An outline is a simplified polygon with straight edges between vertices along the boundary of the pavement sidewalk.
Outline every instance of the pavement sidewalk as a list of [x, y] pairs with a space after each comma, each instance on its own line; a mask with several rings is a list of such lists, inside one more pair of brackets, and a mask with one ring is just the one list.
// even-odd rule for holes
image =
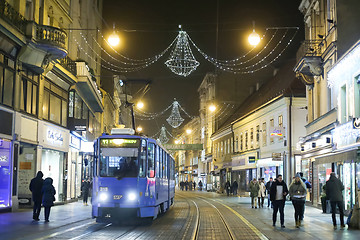
[[45, 224], [44, 219], [44, 208], [41, 209], [40, 217], [40, 221], [34, 221], [32, 218], [32, 209], [21, 209], [16, 212], [8, 212], [0, 214], [0, 239], [23, 239], [24, 236], [28, 237], [32, 235], [36, 235], [42, 232], [48, 232], [52, 230], [58, 229], [66, 225], [72, 224], [71, 225], [83, 223], [87, 221], [95, 221], [91, 219], [91, 205], [84, 206], [81, 200], [77, 202], [70, 203], [63, 205], [59, 205], [51, 207], [50, 218], [50, 222]]
[[[349, 230], [347, 225], [345, 230], [340, 230], [340, 226], [339, 214], [336, 215], [337, 217], [338, 230], [333, 229], [331, 214], [326, 214], [322, 213], [322, 210], [312, 206], [306, 205], [303, 223], [301, 228], [299, 229], [295, 228], [294, 209], [291, 201], [287, 201], [284, 210], [286, 228], [282, 229], [280, 226], [280, 218], [278, 212], [276, 227], [272, 227], [272, 217], [273, 209], [267, 207], [267, 199], [264, 200], [264, 208], [251, 209], [251, 197], [226, 196], [226, 195], [210, 193], [212, 195], [217, 195], [218, 197], [214, 196], [235, 209], [256, 227], [271, 239], [282, 239], [278, 237], [281, 236], [285, 239], [322, 239], [320, 240], [329, 239], [360, 239], [360, 230], [350, 229]], [[346, 224], [347, 218], [345, 215], [344, 220]]]

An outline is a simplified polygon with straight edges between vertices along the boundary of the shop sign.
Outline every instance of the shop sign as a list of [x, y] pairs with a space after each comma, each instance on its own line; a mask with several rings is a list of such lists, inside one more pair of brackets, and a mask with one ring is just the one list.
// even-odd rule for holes
[[72, 134], [70, 134], [70, 146], [79, 150], [80, 150], [81, 146], [81, 139]]
[[249, 155], [248, 160], [249, 165], [251, 163], [255, 163], [256, 159], [256, 157], [254, 156], [250, 156]]
[[244, 166], [246, 164], [246, 160], [247, 159], [244, 158], [240, 159], [232, 160], [232, 167], [240, 166]]
[[282, 161], [283, 160], [282, 155], [282, 153], [272, 153], [272, 161]]
[[282, 127], [271, 127], [269, 133], [270, 133], [270, 137], [284, 137], [284, 128]]
[[353, 118], [352, 125], [353, 123], [353, 128], [356, 129], [360, 129], [360, 118]]
[[59, 145], [62, 146], [64, 141], [63, 138], [62, 132], [56, 129], [50, 128], [48, 128], [47, 131], [47, 141], [55, 145]]
[[353, 121], [351, 121], [338, 126], [333, 130], [332, 129], [333, 141], [337, 148], [338, 148], [353, 144], [359, 141], [360, 135], [360, 129], [354, 128]]

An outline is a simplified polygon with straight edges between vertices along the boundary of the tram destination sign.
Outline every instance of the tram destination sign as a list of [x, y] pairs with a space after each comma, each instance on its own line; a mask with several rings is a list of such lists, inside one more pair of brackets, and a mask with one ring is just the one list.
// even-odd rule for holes
[[185, 150], [203, 150], [203, 144], [163, 144], [164, 147], [168, 150], [178, 150], [176, 151]]
[[125, 147], [130, 148], [135, 148], [139, 147], [140, 140], [138, 139], [124, 139], [119, 138], [115, 139], [101, 139], [100, 142], [100, 147], [111, 148]]

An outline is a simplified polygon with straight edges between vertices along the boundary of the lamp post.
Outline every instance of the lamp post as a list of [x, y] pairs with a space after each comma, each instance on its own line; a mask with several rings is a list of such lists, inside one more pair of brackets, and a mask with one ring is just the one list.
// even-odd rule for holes
[[250, 45], [254, 46], [254, 47], [258, 45], [261, 39], [260, 38], [259, 34], [255, 32], [255, 21], [253, 21], [253, 32], [249, 35], [248, 40], [250, 44]]

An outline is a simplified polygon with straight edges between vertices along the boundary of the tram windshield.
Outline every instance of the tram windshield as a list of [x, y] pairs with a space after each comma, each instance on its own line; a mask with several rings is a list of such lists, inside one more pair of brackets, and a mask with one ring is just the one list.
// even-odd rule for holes
[[119, 178], [128, 177], [137, 177], [138, 173], [139, 165], [138, 161], [139, 147], [140, 139], [100, 139], [100, 145], [99, 172], [101, 177], [115, 177]]

